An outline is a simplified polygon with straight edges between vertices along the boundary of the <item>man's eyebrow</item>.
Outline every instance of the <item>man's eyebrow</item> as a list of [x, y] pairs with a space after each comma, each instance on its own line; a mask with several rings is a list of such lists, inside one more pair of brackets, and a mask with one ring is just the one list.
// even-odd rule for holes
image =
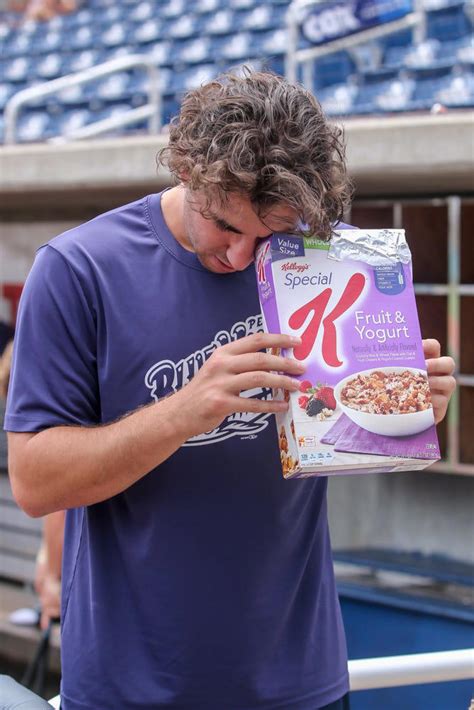
[[243, 232], [229, 223], [224, 219], [218, 216], [211, 213], [211, 216], [214, 222], [218, 225], [230, 231], [234, 232], [238, 234], [243, 234]]

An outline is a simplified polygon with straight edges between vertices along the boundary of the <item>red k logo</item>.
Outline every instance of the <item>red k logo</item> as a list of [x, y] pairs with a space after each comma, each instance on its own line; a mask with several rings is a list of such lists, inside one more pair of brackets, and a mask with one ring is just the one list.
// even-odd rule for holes
[[322, 344], [322, 356], [327, 365], [337, 368], [343, 364], [338, 358], [337, 349], [337, 332], [334, 323], [341, 316], [357, 301], [363, 290], [365, 283], [365, 278], [363, 274], [355, 273], [349, 280], [339, 300], [332, 310], [325, 316], [325, 312], [332, 294], [332, 288], [325, 289], [313, 299], [296, 310], [289, 318], [289, 326], [296, 331], [303, 326], [310, 314], [311, 318], [305, 331], [301, 334], [302, 344], [293, 350], [296, 359], [303, 360], [308, 356], [314, 346], [321, 324], [323, 329]]

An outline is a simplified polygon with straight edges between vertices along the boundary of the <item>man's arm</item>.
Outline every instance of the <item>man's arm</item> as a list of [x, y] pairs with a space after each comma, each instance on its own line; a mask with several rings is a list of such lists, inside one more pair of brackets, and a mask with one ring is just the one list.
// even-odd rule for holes
[[247, 411], [274, 413], [288, 408], [287, 402], [267, 401], [241, 397], [240, 392], [258, 387], [282, 388], [297, 392], [300, 383], [289, 376], [274, 373], [302, 374], [304, 367], [296, 361], [260, 351], [265, 348], [291, 348], [302, 341], [286, 335], [273, 335], [261, 333], [243, 338], [217, 349], [191, 382], [176, 393], [108, 425], [94, 427], [72, 426], [56, 426], [37, 433], [9, 433], [9, 470], [13, 493], [17, 502], [27, 514], [37, 517], [59, 510], [98, 503], [122, 492], [172, 455], [188, 438], [216, 428], [230, 413]]
[[35, 575], [35, 588], [40, 600], [41, 610], [41, 617], [40, 624], [42, 629], [46, 629], [50, 620], [60, 617], [61, 593], [61, 576], [65, 515], [65, 511], [57, 511], [46, 516], [44, 520], [42, 544], [37, 556]]

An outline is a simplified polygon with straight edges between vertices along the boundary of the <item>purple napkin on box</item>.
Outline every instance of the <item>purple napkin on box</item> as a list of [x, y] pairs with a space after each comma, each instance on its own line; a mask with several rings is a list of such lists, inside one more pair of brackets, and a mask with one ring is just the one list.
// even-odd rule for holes
[[428, 459], [440, 459], [440, 453], [437, 438], [435, 425], [418, 434], [400, 437], [393, 437], [371, 433], [352, 422], [346, 415], [342, 415], [335, 424], [322, 439], [322, 443], [333, 444], [335, 451], [371, 454], [398, 457]]
[[350, 427], [352, 424], [351, 420], [344, 414], [342, 414], [335, 423], [321, 439], [321, 443], [327, 444], [334, 445], [338, 440], [341, 435], [342, 435], [346, 428]]

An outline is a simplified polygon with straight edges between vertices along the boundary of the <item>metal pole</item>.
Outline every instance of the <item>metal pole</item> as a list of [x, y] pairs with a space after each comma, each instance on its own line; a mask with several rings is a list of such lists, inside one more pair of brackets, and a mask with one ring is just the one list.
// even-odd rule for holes
[[[448, 312], [447, 336], [448, 342], [448, 352], [455, 361], [457, 369], [459, 368], [460, 358], [460, 297], [459, 293], [460, 275], [460, 234], [461, 212], [461, 199], [457, 196], [450, 196], [448, 200], [448, 300], [447, 308]], [[458, 389], [456, 389], [452, 397], [449, 408], [447, 421], [448, 433], [448, 458], [449, 464], [455, 466], [460, 463], [459, 458], [459, 433], [460, 411], [460, 398]]]

